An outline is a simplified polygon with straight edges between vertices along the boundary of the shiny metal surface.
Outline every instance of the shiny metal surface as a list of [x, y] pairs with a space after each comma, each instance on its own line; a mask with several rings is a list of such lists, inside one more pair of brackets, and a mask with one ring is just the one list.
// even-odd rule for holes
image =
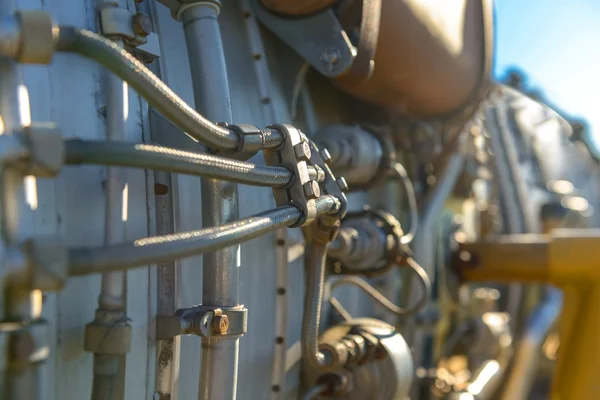
[[[194, 90], [195, 108], [206, 115], [208, 119], [219, 122], [232, 122], [231, 99], [220, 29], [218, 19], [218, 6], [211, 3], [198, 3], [187, 7], [180, 15], [183, 24]], [[239, 338], [216, 339], [202, 338], [201, 364], [198, 399], [213, 400], [219, 398], [235, 400], [237, 393], [237, 385], [239, 346]], [[203, 258], [202, 297], [202, 304], [208, 306], [226, 306], [231, 307], [240, 305], [239, 288], [240, 249], [239, 244], [216, 252], [205, 254]], [[239, 218], [238, 189], [236, 184], [210, 179], [201, 179], [202, 205], [202, 218], [204, 227], [211, 227], [234, 221]]]

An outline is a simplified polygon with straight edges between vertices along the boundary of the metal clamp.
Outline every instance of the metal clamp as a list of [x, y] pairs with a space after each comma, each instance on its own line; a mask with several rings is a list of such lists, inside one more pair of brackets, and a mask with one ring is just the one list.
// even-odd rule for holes
[[212, 153], [239, 160], [248, 160], [259, 152], [264, 147], [264, 132], [256, 126], [249, 124], [229, 124], [225, 122], [221, 122], [216, 124], [235, 132], [239, 135], [240, 139], [238, 147], [233, 153], [226, 150], [213, 150]]
[[336, 179], [328, 164], [331, 159], [331, 157], [326, 149], [319, 149], [314, 142], [310, 141], [309, 143], [310, 149], [310, 164], [322, 170], [324, 174], [322, 181], [322, 186], [324, 190], [324, 194], [335, 196], [340, 202], [340, 207], [338, 211], [335, 215], [338, 219], [342, 219], [346, 215], [347, 209], [347, 199], [345, 194], [349, 189], [347, 182], [342, 176]]
[[167, 340], [179, 335], [196, 335], [202, 337], [239, 337], [243, 335], [247, 332], [247, 309], [242, 306], [228, 308], [224, 307], [223, 308], [200, 305], [194, 307], [177, 310], [174, 316], [157, 316], [157, 329], [156, 336], [157, 340]]
[[134, 48], [134, 53], [141, 58], [144, 62], [149, 63], [160, 56], [160, 51], [158, 37], [153, 31], [152, 20], [148, 15], [140, 12], [133, 14], [126, 9], [120, 8], [117, 3], [104, 6], [99, 9], [99, 20], [102, 33], [105, 37], [123, 39], [124, 42]]
[[295, 178], [291, 184], [285, 188], [274, 188], [273, 192], [277, 206], [280, 206], [292, 204], [297, 207], [302, 211], [303, 217], [295, 224], [290, 227], [306, 226], [311, 223], [317, 215], [316, 200], [320, 195], [320, 188], [318, 182], [310, 179], [307, 164], [311, 159], [311, 148], [307, 138], [297, 129], [291, 125], [278, 124], [267, 127], [276, 130], [282, 135], [284, 140], [282, 146], [277, 149], [263, 151], [267, 165], [277, 165], [285, 167], [291, 171]]

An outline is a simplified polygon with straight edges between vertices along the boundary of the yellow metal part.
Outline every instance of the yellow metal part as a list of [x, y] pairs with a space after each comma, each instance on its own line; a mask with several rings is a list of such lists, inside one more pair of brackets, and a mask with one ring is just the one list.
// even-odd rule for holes
[[506, 237], [499, 241], [462, 244], [457, 257], [456, 267], [462, 279], [466, 281], [536, 282], [549, 283], [561, 288], [564, 293], [564, 304], [559, 323], [560, 345], [552, 388], [551, 400], [585, 400], [600, 399], [600, 230], [554, 230], [551, 235], [514, 235]]

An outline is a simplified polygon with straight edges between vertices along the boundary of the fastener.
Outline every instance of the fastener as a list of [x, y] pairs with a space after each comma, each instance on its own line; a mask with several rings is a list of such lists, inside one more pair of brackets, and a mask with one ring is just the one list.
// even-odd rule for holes
[[133, 28], [136, 33], [141, 36], [147, 36], [153, 32], [152, 22], [150, 17], [145, 14], [140, 12], [135, 14], [132, 19]]
[[321, 149], [320, 152], [320, 154], [323, 160], [326, 164], [330, 164], [332, 158], [328, 150], [326, 149]]
[[229, 327], [229, 320], [227, 316], [225, 315], [215, 315], [213, 318], [211, 325], [212, 331], [214, 334], [221, 335], [226, 334]]
[[296, 156], [297, 159], [301, 161], [309, 161], [311, 157], [311, 152], [309, 144], [305, 141], [302, 141], [302, 142], [295, 145], [294, 148], [294, 152]]
[[304, 192], [307, 198], [310, 199], [317, 199], [320, 195], [320, 189], [317, 181], [312, 181], [306, 182], [303, 186]]
[[346, 178], [341, 177], [337, 179], [336, 182], [339, 188], [342, 192], [347, 192], [349, 189], [348, 185], [345, 179]]

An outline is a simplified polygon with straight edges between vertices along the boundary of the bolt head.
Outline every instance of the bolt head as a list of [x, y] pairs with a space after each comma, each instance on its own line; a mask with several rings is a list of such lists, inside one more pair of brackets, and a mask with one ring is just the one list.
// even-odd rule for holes
[[226, 315], [216, 315], [218, 316], [214, 316], [211, 325], [213, 333], [221, 335], [226, 334], [229, 327], [229, 323], [228, 318]]
[[136, 13], [132, 19], [133, 28], [136, 33], [141, 36], [146, 36], [150, 35], [153, 31], [152, 22], [151, 18], [147, 15], [143, 13]]
[[339, 188], [342, 192], [347, 192], [349, 189], [348, 185], [345, 179], [346, 178], [341, 177], [337, 179], [336, 182]]
[[313, 181], [306, 182], [303, 186], [304, 191], [305, 195], [309, 200], [313, 199], [317, 199], [320, 195], [320, 188], [318, 184], [318, 182], [313, 180]]
[[294, 146], [294, 150], [297, 160], [302, 161], [309, 161], [312, 155], [310, 147], [308, 143], [309, 142], [302, 141], [304, 142], [299, 143]]
[[327, 67], [331, 72], [339, 62], [341, 58], [341, 54], [338, 48], [334, 48], [324, 49], [320, 55], [320, 59]]
[[328, 150], [326, 149], [321, 149], [320, 152], [320, 154], [326, 164], [330, 164], [332, 158]]

